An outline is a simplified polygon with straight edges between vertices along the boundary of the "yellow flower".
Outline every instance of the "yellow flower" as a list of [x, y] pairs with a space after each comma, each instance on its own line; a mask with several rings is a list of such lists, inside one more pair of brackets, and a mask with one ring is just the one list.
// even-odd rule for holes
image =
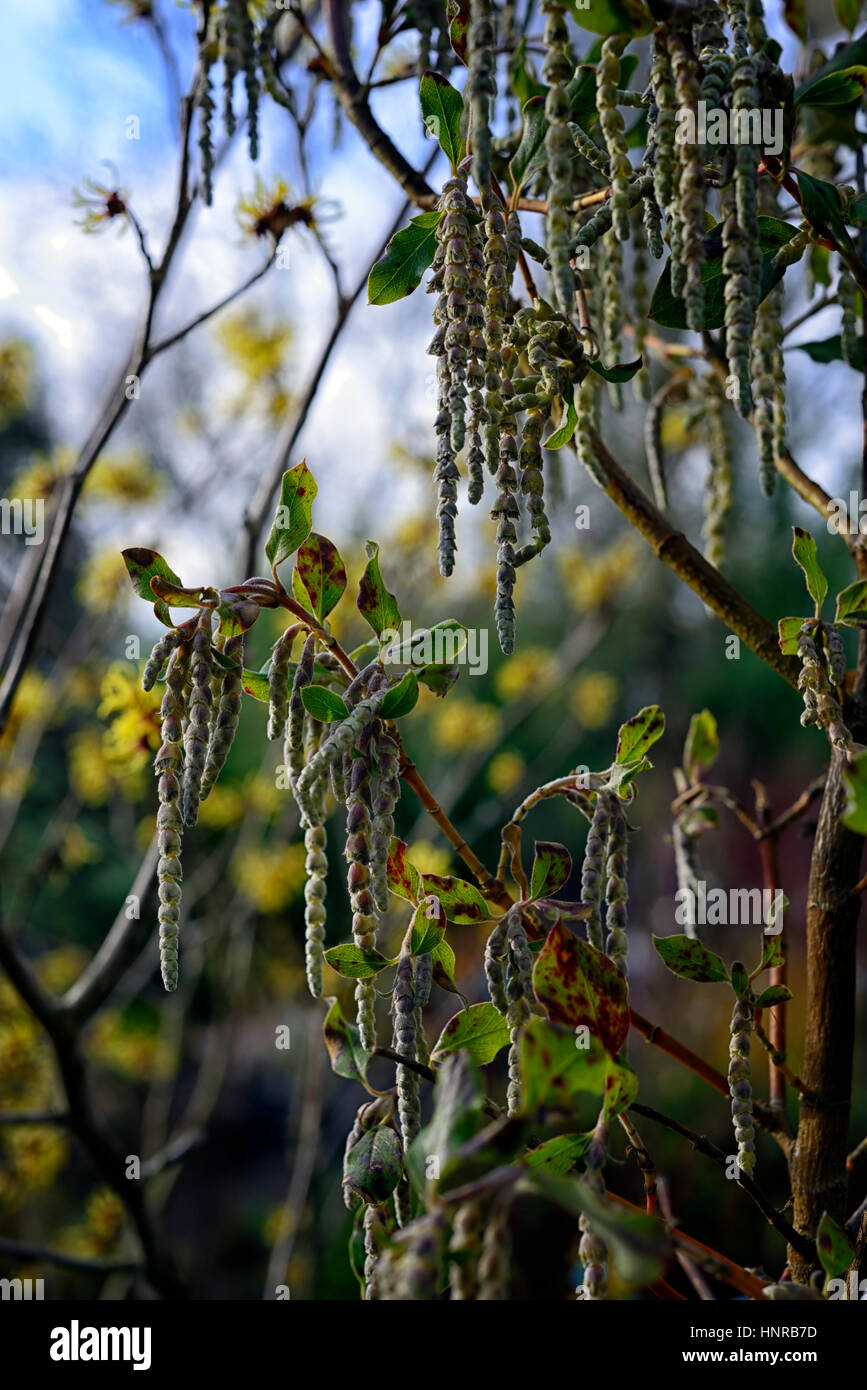
[[407, 849], [407, 858], [422, 874], [448, 875], [451, 870], [451, 854], [449, 850], [422, 839], [413, 842]]
[[592, 556], [575, 549], [560, 557], [559, 566], [568, 597], [580, 611], [592, 610], [620, 598], [637, 573], [640, 561], [640, 550], [633, 536], [624, 536], [615, 541], [601, 553]]
[[8, 496], [46, 500], [50, 498], [62, 476], [67, 472], [73, 461], [74, 455], [73, 450], [67, 446], [62, 446], [53, 450], [50, 455], [35, 453], [30, 459], [29, 463], [11, 480]]
[[12, 1132], [3, 1136], [6, 1161], [10, 1164], [12, 1182], [5, 1191], [14, 1200], [31, 1190], [49, 1188], [66, 1161], [68, 1151], [65, 1137], [60, 1126], [23, 1125], [12, 1127]]
[[148, 501], [158, 495], [162, 487], [161, 480], [155, 472], [150, 457], [141, 449], [131, 448], [121, 454], [100, 456], [87, 479], [85, 491], [88, 498], [97, 498], [124, 503], [138, 503]]
[[123, 561], [115, 549], [94, 552], [84, 563], [75, 592], [85, 608], [91, 613], [98, 614], [110, 612], [128, 592], [128, 577]]
[[172, 1074], [175, 1066], [175, 1057], [172, 1049], [153, 1027], [134, 1025], [126, 1019], [122, 1013], [109, 1011], [99, 1017], [87, 1033], [85, 1047], [87, 1056], [96, 1063], [130, 1079], [139, 1080], [161, 1080]]
[[571, 696], [571, 707], [578, 721], [587, 729], [596, 729], [604, 727], [608, 722], [620, 693], [620, 682], [617, 677], [609, 673], [600, 671], [587, 673], [578, 677], [573, 684]]
[[100, 806], [107, 801], [114, 783], [113, 771], [106, 763], [103, 747], [103, 736], [96, 729], [86, 729], [73, 734], [69, 742], [68, 765], [70, 785], [78, 798], [85, 806]]
[[522, 757], [516, 752], [505, 750], [493, 758], [487, 770], [487, 782], [491, 789], [499, 795], [505, 795], [511, 792], [521, 781], [526, 771], [526, 765]]
[[301, 894], [305, 880], [305, 849], [300, 843], [281, 846], [249, 846], [238, 852], [232, 863], [231, 870], [232, 878], [254, 908], [263, 914], [278, 913]]
[[34, 360], [31, 347], [21, 340], [12, 338], [0, 344], [0, 428], [4, 428], [12, 421], [24, 414], [31, 402], [33, 394]]
[[285, 808], [288, 792], [277, 787], [276, 778], [263, 775], [256, 775], [245, 782], [243, 790], [243, 799], [254, 808], [261, 817], [269, 820]]
[[42, 956], [37, 965], [37, 971], [40, 981], [51, 994], [59, 994], [69, 988], [82, 972], [89, 959], [87, 952], [76, 946], [70, 945], [54, 949]]
[[259, 383], [280, 372], [285, 363], [287, 349], [291, 341], [292, 331], [289, 324], [269, 325], [261, 311], [251, 308], [232, 315], [220, 323], [218, 337], [223, 350], [235, 366], [240, 369], [251, 383]]
[[123, 767], [126, 772], [142, 770], [150, 761], [151, 753], [159, 748], [161, 742], [159, 716], [161, 693], [156, 689], [146, 692], [141, 689], [139, 665], [127, 662], [114, 662], [104, 676], [101, 689], [102, 700], [98, 708], [99, 718], [114, 716], [104, 738], [104, 754], [108, 762]]
[[123, 1224], [124, 1208], [118, 1196], [110, 1189], [103, 1187], [96, 1190], [88, 1200], [86, 1211], [87, 1231], [93, 1253], [109, 1253], [116, 1244]]
[[[38, 724], [48, 718], [55, 701], [55, 693], [46, 681], [36, 672], [28, 671], [23, 676], [16, 692], [12, 705], [9, 719], [5, 729], [0, 736], [0, 746], [4, 751], [13, 749], [22, 728], [29, 723]], [[10, 792], [7, 780], [14, 770], [10, 769], [4, 775], [3, 793], [7, 796]]]
[[518, 650], [513, 656], [498, 669], [495, 682], [497, 693], [505, 700], [511, 700], [546, 685], [556, 670], [556, 659], [552, 653], [542, 648], [529, 646]]
[[466, 748], [483, 749], [496, 742], [500, 729], [500, 717], [496, 707], [453, 695], [432, 715], [432, 731], [435, 744], [445, 752], [463, 752]]
[[103, 852], [96, 843], [88, 839], [78, 825], [72, 823], [64, 832], [59, 848], [60, 859], [65, 867], [70, 870], [74, 870], [88, 864], [98, 862], [103, 856]]
[[208, 829], [223, 830], [236, 824], [240, 819], [244, 809], [244, 801], [240, 791], [233, 785], [214, 785], [209, 795], [199, 806], [199, 823]]

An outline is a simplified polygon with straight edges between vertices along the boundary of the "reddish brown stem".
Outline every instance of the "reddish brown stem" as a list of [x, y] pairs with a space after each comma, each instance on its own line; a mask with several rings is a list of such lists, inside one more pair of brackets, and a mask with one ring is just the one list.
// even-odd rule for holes
[[[767, 833], [759, 840], [759, 847], [763, 877], [763, 886], [772, 901], [780, 886], [779, 847], [777, 834]], [[768, 1036], [772, 1048], [776, 1053], [786, 1055], [786, 1013], [784, 1004], [769, 1008]], [[785, 1113], [785, 1072], [771, 1060], [769, 1066], [769, 1098], [771, 1106]], [[781, 911], [782, 927], [778, 940], [784, 962], [770, 970], [770, 986], [785, 986], [787, 977], [786, 955], [785, 916]], [[759, 783], [755, 783], [756, 799], [756, 818], [760, 830], [767, 830], [772, 820], [771, 807], [764, 789]]]

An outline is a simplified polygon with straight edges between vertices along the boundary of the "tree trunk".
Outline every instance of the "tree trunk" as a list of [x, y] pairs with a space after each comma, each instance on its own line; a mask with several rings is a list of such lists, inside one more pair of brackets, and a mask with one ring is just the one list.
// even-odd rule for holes
[[[807, 904], [806, 935], [807, 963], [805, 1045], [802, 1079], [814, 1098], [800, 1100], [798, 1134], [790, 1156], [790, 1175], [794, 1200], [793, 1225], [812, 1238], [825, 1210], [841, 1225], [846, 1216], [846, 1162], [854, 1043], [855, 1001], [855, 934], [861, 898], [850, 891], [858, 880], [863, 837], [846, 830], [839, 821], [847, 800], [843, 778], [846, 757], [834, 752], [820, 811], [811, 862]], [[789, 1248], [789, 1262], [793, 1279], [805, 1283], [811, 1271], [811, 1262]]]

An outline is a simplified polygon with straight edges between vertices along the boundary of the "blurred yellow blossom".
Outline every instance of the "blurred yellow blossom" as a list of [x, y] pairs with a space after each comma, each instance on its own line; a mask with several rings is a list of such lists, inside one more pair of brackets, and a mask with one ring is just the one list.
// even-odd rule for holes
[[127, 504], [149, 501], [160, 493], [162, 485], [149, 456], [142, 449], [130, 448], [122, 453], [100, 456], [87, 478], [84, 491], [88, 499], [97, 498]]
[[498, 669], [495, 680], [495, 686], [498, 694], [505, 700], [511, 700], [533, 691], [537, 691], [551, 679], [557, 668], [556, 657], [551, 651], [538, 647], [528, 646], [519, 649], [504, 663]]
[[35, 452], [21, 471], [14, 476], [9, 486], [9, 497], [17, 497], [47, 500], [52, 494], [59, 480], [69, 469], [74, 459], [74, 452], [69, 446], [59, 446], [52, 451], [50, 455]]
[[558, 563], [568, 597], [580, 611], [591, 610], [618, 599], [636, 576], [640, 562], [640, 549], [635, 537], [628, 535], [616, 540], [602, 552], [594, 555], [578, 549], [561, 554]]
[[33, 350], [29, 344], [19, 339], [11, 338], [0, 343], [0, 428], [5, 428], [10, 422], [24, 414], [31, 402], [33, 394], [34, 364]]
[[587, 729], [596, 729], [604, 727], [610, 718], [620, 693], [620, 682], [617, 677], [607, 672], [598, 671], [581, 674], [573, 683], [571, 693], [571, 707], [578, 721]]
[[212, 789], [206, 799], [199, 804], [199, 824], [210, 829], [223, 830], [237, 823], [240, 819], [244, 809], [244, 801], [239, 788], [230, 784], [224, 785], [217, 783]]
[[109, 613], [128, 592], [128, 575], [122, 559], [116, 549], [93, 552], [84, 563], [76, 588], [76, 594], [85, 608], [93, 614]]
[[91, 1060], [130, 1079], [139, 1080], [160, 1080], [171, 1075], [175, 1065], [175, 1057], [172, 1049], [156, 1030], [156, 1024], [150, 1026], [128, 1020], [120, 1011], [108, 1011], [99, 1017], [89, 1029], [85, 1038], [85, 1052]]
[[59, 855], [65, 869], [72, 870], [100, 861], [104, 853], [97, 844], [88, 838], [77, 824], [72, 824], [66, 827], [59, 845]]
[[142, 769], [150, 762], [152, 753], [158, 749], [161, 743], [159, 713], [162, 696], [158, 688], [145, 692], [141, 686], [141, 672], [138, 664], [127, 662], [114, 662], [103, 677], [98, 715], [102, 719], [114, 716], [106, 733], [104, 746], [106, 759], [131, 771]]
[[36, 969], [41, 983], [52, 994], [59, 994], [71, 986], [85, 967], [89, 958], [87, 952], [74, 945], [66, 945], [45, 953], [38, 962]]
[[491, 789], [499, 795], [505, 795], [513, 791], [521, 781], [526, 771], [526, 765], [520, 754], [512, 751], [504, 750], [496, 755], [491, 761], [487, 770], [486, 779]]
[[305, 850], [301, 843], [279, 846], [248, 846], [238, 851], [232, 862], [231, 873], [234, 881], [247, 898], [251, 905], [264, 914], [279, 912], [301, 893], [305, 880]]
[[407, 849], [407, 858], [421, 873], [441, 875], [447, 875], [451, 870], [451, 854], [449, 850], [441, 846], [436, 845], [426, 840], [422, 839], [413, 842]]
[[489, 747], [496, 742], [500, 729], [500, 717], [496, 707], [453, 695], [432, 715], [432, 733], [435, 744], [444, 751], [452, 753], [462, 752], [469, 747], [479, 750]]

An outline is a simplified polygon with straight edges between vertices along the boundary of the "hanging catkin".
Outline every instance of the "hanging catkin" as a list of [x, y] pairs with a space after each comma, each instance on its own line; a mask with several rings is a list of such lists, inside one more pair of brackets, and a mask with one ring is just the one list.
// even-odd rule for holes
[[604, 887], [603, 870], [603, 858], [607, 841], [611, 810], [608, 794], [600, 792], [597, 796], [592, 820], [587, 835], [581, 873], [581, 893], [583, 904], [591, 906], [591, 914], [586, 920], [587, 942], [602, 952], [604, 944], [601, 914]]
[[710, 464], [704, 496], [704, 518], [702, 536], [705, 542], [705, 557], [716, 567], [721, 567], [725, 560], [725, 524], [733, 503], [733, 473], [731, 449], [725, 422], [725, 400], [719, 379], [715, 375], [703, 378], [705, 410], [705, 425], [709, 450]]
[[512, 1253], [512, 1244], [509, 1223], [509, 1206], [504, 1202], [499, 1202], [489, 1215], [484, 1231], [481, 1255], [478, 1264], [478, 1284], [477, 1301], [508, 1301], [510, 1292], [509, 1272]]
[[843, 359], [852, 367], [860, 369], [862, 365], [862, 344], [858, 329], [858, 314], [860, 306], [860, 297], [854, 280], [849, 270], [843, 267], [839, 274], [837, 292], [841, 307], [841, 342]]
[[[582, 1291], [586, 1299], [592, 1301], [605, 1299], [608, 1288], [608, 1252], [604, 1240], [595, 1232], [589, 1219], [583, 1213], [578, 1222], [582, 1233], [579, 1245], [579, 1258], [583, 1267]], [[603, 1169], [608, 1141], [608, 1128], [601, 1114], [585, 1161], [585, 1180], [598, 1194], [604, 1192]]]
[[374, 726], [372, 751], [377, 770], [374, 782], [370, 844], [371, 887], [377, 910], [383, 915], [388, 909], [388, 892], [387, 865], [391, 840], [394, 833], [394, 810], [400, 794], [399, 749], [394, 737], [377, 721]]
[[166, 662], [175, 648], [181, 640], [182, 634], [176, 629], [170, 629], [160, 637], [154, 646], [146, 662], [141, 681], [143, 691], [150, 691], [154, 686]]
[[[621, 245], [613, 229], [600, 240], [601, 265], [600, 269], [603, 303], [602, 326], [602, 359], [609, 364], [617, 363], [621, 357], [621, 333], [623, 318], [622, 312], [621, 291], [623, 256]], [[615, 408], [619, 409], [622, 403], [622, 391], [619, 383], [609, 381], [608, 390], [610, 399]]]
[[[776, 480], [776, 464], [779, 430], [777, 393], [780, 369], [776, 358], [781, 357], [783, 288], [781, 283], [773, 289], [759, 307], [754, 335], [753, 371], [754, 387], [754, 420], [758, 442], [760, 479], [763, 494], [769, 498], [773, 493]], [[783, 404], [782, 413], [785, 419], [785, 408]]]
[[506, 982], [504, 960], [507, 948], [508, 919], [504, 916], [493, 929], [486, 944], [484, 960], [484, 965], [489, 994], [492, 1002], [501, 1014], [506, 1015], [510, 1006], [506, 990]]
[[627, 242], [630, 234], [629, 193], [632, 172], [627, 149], [624, 117], [618, 108], [618, 89], [620, 78], [620, 59], [629, 39], [619, 36], [612, 36], [604, 40], [599, 61], [596, 68], [596, 103], [608, 157], [611, 181], [611, 200], [614, 236], [621, 242]]
[[670, 59], [665, 42], [665, 30], [658, 30], [653, 37], [651, 72], [651, 88], [656, 107], [654, 164], [653, 169], [653, 189], [657, 206], [667, 212], [673, 203], [677, 171], [676, 134], [677, 117], [675, 89]]
[[734, 1133], [738, 1145], [737, 1158], [739, 1168], [751, 1176], [755, 1167], [755, 1137], [752, 1098], [750, 1055], [750, 1033], [752, 1029], [752, 1011], [748, 1002], [740, 998], [735, 1001], [732, 1013], [730, 1031], [730, 1060], [728, 1075]]
[[202, 609], [193, 638], [190, 669], [191, 686], [184, 740], [185, 754], [182, 787], [182, 812], [185, 824], [190, 827], [196, 824], [209, 743], [213, 697], [211, 687], [212, 665], [211, 647], [212, 613], [211, 609]]
[[[814, 724], [825, 730], [832, 745], [843, 752], [853, 743], [851, 734], [844, 721], [840, 698], [835, 687], [841, 683], [833, 679], [830, 667], [832, 657], [830, 649], [826, 652], [824, 637], [821, 651], [816, 640], [822, 626], [816, 619], [807, 619], [801, 627], [798, 639], [798, 653], [802, 666], [798, 682], [805, 708], [799, 720], [804, 727]], [[833, 653], [834, 675], [839, 673], [839, 653]]]
[[201, 785], [200, 800], [205, 800], [213, 787], [225, 763], [232, 745], [239, 721], [242, 699], [242, 681], [244, 642], [243, 632], [227, 637], [222, 649], [224, 658], [235, 663], [232, 668], [225, 671], [222, 677], [216, 717], [212, 726], [206, 761]]
[[308, 987], [313, 998], [321, 998], [323, 989], [323, 968], [326, 913], [325, 903], [328, 862], [326, 853], [327, 841], [325, 827], [325, 795], [324, 780], [318, 786], [318, 796], [314, 795], [315, 823], [307, 823], [304, 834], [306, 882], [305, 880], [305, 964]]
[[234, 4], [237, 14], [237, 25], [240, 66], [244, 74], [245, 91], [247, 99], [247, 110], [246, 114], [249, 156], [252, 161], [257, 161], [259, 152], [259, 126], [258, 121], [260, 90], [259, 76], [257, 64], [257, 44], [255, 30], [249, 14], [246, 0], [229, 0], [230, 5]]
[[159, 856], [157, 870], [159, 904], [158, 915], [160, 961], [163, 984], [167, 992], [176, 990], [178, 982], [178, 927], [180, 912], [182, 872], [180, 858], [183, 819], [180, 804], [181, 742], [184, 717], [183, 695], [186, 671], [190, 660], [192, 632], [186, 630], [187, 641], [178, 643], [171, 654], [166, 674], [166, 689], [161, 706], [161, 745], [154, 762], [154, 770], [158, 778], [158, 799], [157, 828]]
[[495, 71], [494, 40], [490, 0], [470, 0], [470, 23], [467, 36], [467, 63], [468, 69], [467, 86], [470, 108], [470, 140], [472, 152], [472, 171], [476, 186], [480, 189], [490, 184], [492, 139], [490, 124], [491, 105], [497, 94]]
[[267, 739], [272, 740], [283, 737], [288, 713], [288, 674], [292, 645], [298, 629], [293, 626], [287, 629], [274, 645], [269, 670], [269, 702], [267, 732]]
[[651, 399], [651, 382], [646, 360], [646, 348], [647, 326], [650, 292], [648, 280], [649, 265], [647, 255], [646, 230], [641, 216], [636, 213], [633, 217], [633, 235], [635, 251], [633, 265], [632, 312], [635, 335], [635, 354], [643, 359], [643, 364], [633, 379], [633, 392], [637, 400], [645, 402]]
[[[701, 146], [695, 141], [680, 139], [678, 145], [679, 164], [678, 215], [682, 241], [682, 260], [685, 277], [685, 299], [687, 326], [698, 333], [703, 328], [705, 289], [701, 274], [704, 262], [705, 212], [705, 193]], [[681, 33], [671, 30], [668, 36], [668, 47], [675, 84], [676, 101], [681, 112], [690, 112], [695, 116], [700, 90], [694, 54]]]
[[212, 74], [214, 46], [208, 32], [207, 20], [203, 18], [198, 36], [200, 73], [196, 93], [196, 105], [198, 112], [198, 139], [201, 194], [204, 205], [211, 207], [213, 199], [213, 172], [214, 162], [213, 119], [216, 108], [213, 93]]
[[530, 1017], [530, 1001], [534, 998], [532, 980], [533, 960], [524, 926], [519, 913], [511, 913], [507, 930], [508, 960], [506, 991], [508, 1005], [506, 1017], [510, 1030], [510, 1046], [508, 1058], [508, 1069], [507, 1108], [510, 1115], [516, 1114], [521, 1106], [520, 1030]]
[[627, 975], [627, 937], [626, 932], [628, 917], [627, 854], [628, 850], [626, 817], [619, 797], [615, 794], [610, 794], [610, 814], [606, 852], [606, 869], [607, 879], [605, 892], [607, 937], [605, 950], [623, 975]]
[[573, 313], [575, 301], [575, 276], [570, 261], [569, 238], [571, 222], [573, 141], [569, 128], [571, 109], [567, 88], [573, 72], [564, 13], [565, 5], [558, 0], [542, 0], [541, 8], [546, 17], [544, 31], [545, 56], [542, 71], [544, 80], [549, 86], [545, 101], [545, 116], [548, 124], [545, 134], [545, 148], [549, 181], [546, 220], [546, 235], [555, 300], [561, 311], [569, 318]]
[[481, 1255], [484, 1224], [484, 1204], [479, 1200], [469, 1200], [460, 1204], [455, 1213], [449, 1246], [450, 1264], [449, 1270], [450, 1298], [457, 1301], [476, 1299], [476, 1267]]

